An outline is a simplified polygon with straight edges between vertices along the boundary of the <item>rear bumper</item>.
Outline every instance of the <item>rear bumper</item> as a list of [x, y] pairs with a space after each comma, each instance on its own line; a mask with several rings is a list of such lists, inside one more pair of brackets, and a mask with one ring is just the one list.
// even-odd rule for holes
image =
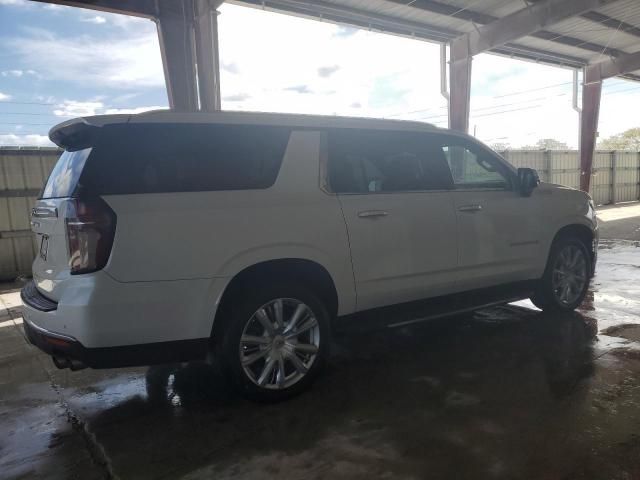
[[28, 340], [36, 347], [53, 357], [57, 366], [78, 369], [86, 367], [97, 368], [109, 368], [179, 362], [205, 359], [209, 348], [209, 338], [203, 338], [135, 344], [129, 345], [88, 348], [67, 329], [64, 333], [55, 330], [48, 325], [65, 325], [84, 320], [84, 324], [91, 323], [89, 318], [75, 318], [65, 317], [65, 311], [55, 302], [43, 296], [38, 290], [33, 282], [29, 282], [20, 292], [23, 303], [23, 326]]
[[48, 331], [39, 327], [25, 319], [23, 325], [27, 337], [32, 344], [55, 359], [58, 368], [65, 368], [78, 369], [88, 367], [97, 369], [133, 366], [142, 366], [165, 363], [171, 363], [198, 360], [203, 360], [206, 356], [209, 344], [208, 339], [182, 340], [181, 341], [99, 348], [87, 348], [74, 338]]
[[151, 282], [118, 282], [103, 271], [69, 277], [57, 291], [55, 298], [31, 282], [22, 291], [24, 317], [37, 327], [73, 338], [87, 348], [97, 348], [170, 342], [210, 337], [218, 299], [226, 282], [221, 279], [203, 279]]

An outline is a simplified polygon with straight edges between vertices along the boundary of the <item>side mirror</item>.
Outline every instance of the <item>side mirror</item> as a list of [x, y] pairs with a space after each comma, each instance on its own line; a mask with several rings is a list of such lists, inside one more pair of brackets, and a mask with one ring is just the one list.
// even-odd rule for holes
[[531, 195], [533, 191], [538, 185], [540, 183], [539, 176], [536, 170], [531, 168], [518, 168], [518, 174], [519, 190], [522, 196], [527, 197]]

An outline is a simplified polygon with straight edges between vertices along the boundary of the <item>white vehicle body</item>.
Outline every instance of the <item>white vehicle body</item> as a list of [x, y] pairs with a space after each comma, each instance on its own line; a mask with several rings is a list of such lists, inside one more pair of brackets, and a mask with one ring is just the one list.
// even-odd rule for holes
[[[597, 241], [597, 221], [588, 195], [572, 189], [543, 183], [526, 197], [517, 189], [517, 171], [496, 154], [468, 136], [420, 123], [332, 117], [225, 112], [213, 114], [195, 113], [152, 112], [147, 114], [93, 117], [65, 122], [52, 130], [51, 137], [65, 147], [76, 132], [98, 134], [111, 125], [146, 128], [155, 125], [250, 125], [254, 127], [284, 127], [288, 136], [274, 182], [269, 187], [232, 190], [100, 194], [116, 218], [115, 234], [105, 266], [89, 273], [71, 274], [67, 225], [69, 197], [38, 199], [31, 224], [43, 250], [33, 263], [34, 294], [50, 302], [50, 308], [38, 308], [37, 301], [25, 301], [24, 318], [31, 331], [60, 340], [60, 352], [54, 344], [42, 349], [54, 355], [64, 355], [65, 341], [91, 353], [122, 352], [120, 360], [80, 360], [96, 367], [153, 362], [157, 357], [141, 354], [139, 360], [129, 360], [130, 347], [145, 353], [145, 346], [168, 348], [182, 341], [181, 358], [192, 348], [195, 356], [212, 336], [218, 308], [231, 281], [244, 271], [264, 263], [291, 260], [308, 262], [326, 271], [335, 291], [335, 309], [331, 313], [337, 317], [445, 295], [539, 279], [543, 275], [552, 242], [562, 228], [584, 229]], [[506, 180], [505, 185], [450, 185], [446, 188], [384, 190], [377, 178], [365, 183], [367, 191], [335, 192], [329, 177], [332, 135], [347, 135], [356, 132], [434, 136], [460, 142], [469, 149], [465, 155], [486, 155]], [[402, 155], [392, 161], [404, 162]]]

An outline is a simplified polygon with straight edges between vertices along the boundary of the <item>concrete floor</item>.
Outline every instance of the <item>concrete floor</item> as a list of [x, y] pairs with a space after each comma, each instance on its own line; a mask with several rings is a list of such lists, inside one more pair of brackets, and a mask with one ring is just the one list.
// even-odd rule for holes
[[[475, 314], [406, 328], [343, 334], [335, 339], [329, 371], [310, 391], [286, 403], [265, 406], [248, 403], [231, 394], [215, 369], [202, 365], [74, 372], [57, 370], [46, 356], [27, 344], [22, 334], [18, 292], [0, 295], [0, 478], [41, 479], [190, 479], [207, 478], [366, 479], [481, 478], [530, 479], [640, 479], [640, 233], [640, 206], [633, 205], [603, 212], [603, 240], [597, 275], [580, 313], [554, 317], [537, 312], [529, 302], [479, 311]], [[639, 242], [610, 240], [626, 236]]]

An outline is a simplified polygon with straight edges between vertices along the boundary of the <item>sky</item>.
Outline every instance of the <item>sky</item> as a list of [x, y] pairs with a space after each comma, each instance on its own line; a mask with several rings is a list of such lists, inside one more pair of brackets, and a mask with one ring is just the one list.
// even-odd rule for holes
[[[439, 45], [420, 41], [223, 3], [218, 19], [221, 62], [222, 109], [378, 117], [424, 121], [446, 127], [446, 101], [440, 94]], [[134, 112], [168, 107], [158, 40], [155, 24], [148, 20], [82, 9], [49, 5], [21, 0], [0, 0], [0, 145], [51, 145], [46, 134], [53, 125], [70, 118], [86, 115]], [[575, 149], [578, 135], [578, 114], [571, 107], [572, 70], [481, 54], [473, 62], [470, 132], [488, 144], [507, 144], [513, 148], [534, 144], [540, 138], [555, 138]], [[640, 84], [619, 79], [605, 80], [601, 105], [599, 134], [601, 139], [640, 125], [636, 112], [640, 106]]]

